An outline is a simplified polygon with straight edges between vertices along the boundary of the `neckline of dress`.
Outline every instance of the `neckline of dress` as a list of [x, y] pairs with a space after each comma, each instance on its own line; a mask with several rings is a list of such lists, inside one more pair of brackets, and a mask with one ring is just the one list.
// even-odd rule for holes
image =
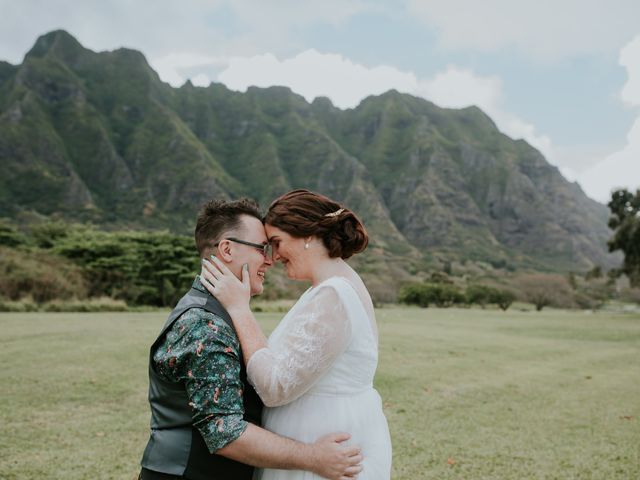
[[[374, 331], [372, 323], [372, 319], [370, 318], [366, 308], [356, 288], [350, 280], [343, 276], [338, 275], [334, 275], [320, 282], [315, 286], [311, 286], [305, 293], [305, 295], [311, 293], [323, 284], [331, 280], [335, 279], [339, 279], [344, 281], [350, 288], [357, 299], [363, 312], [369, 321], [369, 330], [377, 345], [378, 341], [378, 337]], [[375, 316], [373, 320], [375, 322]]]
[[338, 279], [344, 281], [351, 289], [358, 299], [362, 306], [365, 311], [364, 304], [361, 299], [356, 288], [350, 280], [343, 276], [339, 275], [334, 275], [318, 283], [317, 285], [309, 287], [305, 293], [310, 293], [316, 290], [321, 286], [331, 280]]

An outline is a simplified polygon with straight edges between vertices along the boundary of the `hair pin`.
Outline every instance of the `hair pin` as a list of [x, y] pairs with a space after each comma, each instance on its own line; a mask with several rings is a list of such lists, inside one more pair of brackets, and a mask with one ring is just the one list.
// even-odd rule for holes
[[335, 217], [339, 215], [344, 212], [345, 209], [343, 208], [340, 209], [334, 212], [323, 215], [326, 217]]

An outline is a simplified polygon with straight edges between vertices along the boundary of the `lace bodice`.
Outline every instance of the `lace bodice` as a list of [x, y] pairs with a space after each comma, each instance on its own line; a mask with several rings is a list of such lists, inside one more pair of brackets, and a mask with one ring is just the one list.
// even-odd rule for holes
[[254, 353], [247, 366], [248, 378], [266, 405], [271, 407], [290, 403], [307, 392], [326, 394], [347, 394], [371, 387], [377, 364], [377, 342], [372, 323], [376, 320], [369, 317], [358, 295], [350, 283], [342, 277], [332, 277], [304, 293], [299, 300], [269, 337], [268, 346]]

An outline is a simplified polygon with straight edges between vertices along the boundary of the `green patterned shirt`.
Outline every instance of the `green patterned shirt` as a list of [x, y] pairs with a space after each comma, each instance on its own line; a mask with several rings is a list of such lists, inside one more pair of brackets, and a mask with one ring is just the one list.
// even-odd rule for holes
[[[239, 341], [234, 331], [223, 319], [200, 308], [192, 308], [179, 317], [169, 330], [153, 356], [157, 372], [168, 380], [185, 384], [192, 411], [193, 424], [200, 432], [210, 452], [214, 452], [235, 440], [244, 432], [248, 424], [244, 419], [243, 392], [244, 386], [240, 379], [240, 365], [241, 351]], [[200, 291], [207, 292], [197, 276], [192, 286]]]

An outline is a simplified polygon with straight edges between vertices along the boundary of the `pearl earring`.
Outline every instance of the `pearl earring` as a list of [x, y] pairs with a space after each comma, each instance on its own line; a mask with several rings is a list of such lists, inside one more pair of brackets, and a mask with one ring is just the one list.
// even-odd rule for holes
[[305, 243], [304, 248], [307, 249], [309, 248], [309, 243]]

